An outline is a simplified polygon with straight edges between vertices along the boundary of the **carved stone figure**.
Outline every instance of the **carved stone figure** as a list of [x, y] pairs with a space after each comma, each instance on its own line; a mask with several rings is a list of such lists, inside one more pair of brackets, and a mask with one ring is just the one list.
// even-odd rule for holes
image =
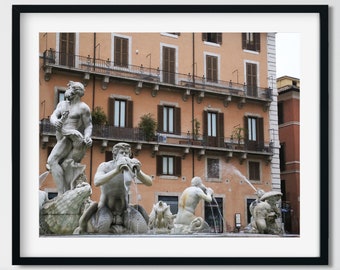
[[179, 206], [178, 212], [174, 221], [174, 227], [171, 233], [186, 233], [209, 232], [209, 227], [208, 223], [203, 220], [203, 218], [195, 216], [195, 210], [198, 204], [202, 199], [207, 202], [211, 202], [213, 197], [213, 190], [204, 186], [202, 182], [201, 178], [196, 176], [191, 181], [191, 186], [185, 189], [180, 198], [178, 208]]
[[84, 156], [87, 148], [92, 145], [91, 135], [92, 133], [92, 126], [91, 113], [89, 108], [81, 99], [85, 91], [83, 83], [70, 81], [67, 85], [68, 87], [65, 93], [65, 101], [60, 101], [50, 118], [50, 122], [56, 127], [56, 136], [57, 142], [50, 154], [48, 158], [46, 167], [51, 173], [58, 189], [58, 195], [62, 194], [66, 191], [75, 187], [74, 180], [78, 178], [79, 175], [83, 173], [85, 169], [85, 165], [80, 164], [80, 162]]
[[258, 190], [257, 194], [259, 198], [251, 203], [249, 207], [252, 216], [250, 224], [245, 228], [245, 232], [249, 233], [270, 234], [279, 234], [283, 233], [282, 227], [280, 223], [277, 219], [281, 216], [280, 210], [277, 205], [281, 198], [282, 194], [281, 192], [275, 191], [264, 192], [263, 190]]
[[83, 182], [77, 185], [75, 189], [69, 190], [62, 194], [50, 200], [45, 201], [40, 212], [40, 234], [56, 234], [61, 235], [68, 234], [72, 234], [79, 224], [79, 220], [84, 208], [90, 201], [90, 196], [92, 191], [90, 186], [87, 182]]
[[76, 234], [89, 232], [90, 233], [146, 233], [148, 230], [148, 217], [144, 210], [139, 206], [130, 206], [128, 203], [128, 195], [131, 182], [137, 179], [147, 186], [152, 186], [152, 179], [141, 170], [141, 163], [136, 159], [131, 157], [131, 149], [129, 144], [123, 143], [118, 143], [112, 148], [113, 160], [100, 164], [94, 177], [94, 184], [101, 187], [101, 194], [99, 203], [93, 202], [87, 209], [82, 216], [79, 222], [79, 226], [74, 233]]
[[155, 233], [161, 234], [162, 233], [170, 233], [170, 232], [173, 227], [173, 220], [175, 216], [171, 213], [169, 204], [168, 206], [164, 201], [160, 201], [153, 205], [153, 208], [149, 216], [149, 229]]

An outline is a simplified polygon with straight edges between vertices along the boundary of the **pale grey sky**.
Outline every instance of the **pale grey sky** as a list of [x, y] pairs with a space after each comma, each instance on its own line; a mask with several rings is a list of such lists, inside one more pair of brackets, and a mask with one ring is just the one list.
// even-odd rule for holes
[[301, 65], [300, 46], [300, 33], [276, 33], [276, 58], [277, 74], [277, 78], [285, 75], [294, 77], [300, 79], [301, 70], [300, 72]]

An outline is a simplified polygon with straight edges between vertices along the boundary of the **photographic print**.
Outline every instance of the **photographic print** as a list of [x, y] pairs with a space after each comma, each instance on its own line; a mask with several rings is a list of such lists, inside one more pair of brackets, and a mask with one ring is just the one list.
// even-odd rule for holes
[[[17, 138], [22, 143], [14, 148], [21, 162], [15, 162], [14, 189], [21, 195], [14, 197], [13, 208], [15, 226], [13, 264], [149, 264], [152, 259], [163, 265], [161, 258], [172, 258], [170, 264], [327, 264], [327, 175], [327, 167], [320, 157], [327, 155], [328, 147], [321, 147], [327, 137], [327, 108], [327, 70], [319, 68], [327, 65], [327, 6], [282, 6], [280, 10], [271, 6], [182, 6], [179, 13], [174, 6], [155, 6], [155, 12], [148, 13], [145, 6], [89, 6], [70, 6], [69, 14], [61, 14], [65, 6], [15, 6], [13, 10], [18, 51], [27, 43], [20, 57], [13, 55], [14, 61], [23, 71], [14, 85], [13, 96], [20, 99], [20, 110], [13, 116], [28, 133]], [[299, 73], [279, 74], [278, 60], [279, 50], [278, 38], [287, 39], [287, 33], [296, 38], [293, 48], [308, 46], [312, 67], [306, 63], [306, 53], [300, 51], [290, 64], [298, 67]], [[308, 22], [293, 30], [294, 20], [299, 21], [304, 14]], [[320, 210], [306, 223], [309, 207], [315, 207]], [[28, 22], [23, 30], [18, 24], [19, 18]], [[46, 26], [39, 23], [48, 17], [52, 18]], [[270, 28], [266, 23], [276, 17], [276, 21]], [[318, 124], [309, 122], [312, 116], [319, 120]], [[309, 152], [311, 143], [315, 145], [313, 155]], [[312, 238], [320, 244], [309, 245]], [[56, 253], [51, 244], [60, 247]], [[99, 248], [94, 254], [91, 245]], [[310, 104], [316, 104], [312, 112]], [[255, 248], [260, 242], [262, 249]]]

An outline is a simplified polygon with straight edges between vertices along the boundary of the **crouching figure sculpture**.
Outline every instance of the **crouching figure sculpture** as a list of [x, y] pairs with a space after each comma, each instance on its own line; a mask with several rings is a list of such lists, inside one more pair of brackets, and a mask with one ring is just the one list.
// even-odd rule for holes
[[213, 190], [204, 186], [200, 177], [194, 177], [191, 181], [191, 186], [185, 189], [181, 196], [179, 200], [179, 206], [178, 212], [174, 221], [174, 227], [171, 232], [175, 234], [196, 233], [202, 233], [209, 232], [209, 227], [208, 223], [203, 220], [203, 218], [195, 216], [195, 210], [197, 206], [201, 199], [205, 200], [207, 202], [211, 202], [213, 198]]
[[171, 206], [162, 201], [160, 201], [155, 204], [154, 205], [149, 217], [149, 224], [148, 224], [150, 231], [155, 233], [158, 234], [163, 234], [170, 233], [172, 228], [173, 228], [173, 220], [175, 216], [171, 213], [170, 207]]
[[123, 143], [118, 143], [112, 148], [113, 159], [108, 162], [104, 162], [100, 164], [94, 177], [94, 184], [101, 187], [101, 194], [99, 203], [93, 202], [87, 207], [79, 221], [79, 226], [74, 232], [74, 234], [89, 233], [103, 233], [101, 234], [111, 233], [115, 234], [120, 233], [146, 233], [148, 230], [148, 216], [145, 211], [141, 206], [132, 206], [128, 204], [128, 195], [130, 186], [133, 180], [137, 179], [147, 186], [152, 186], [152, 178], [141, 171], [141, 164], [136, 158], [131, 158], [131, 149], [129, 144]]
[[275, 191], [264, 192], [263, 190], [257, 190], [258, 199], [252, 202], [249, 207], [250, 212], [252, 216], [250, 224], [245, 228], [245, 232], [249, 233], [270, 234], [279, 234], [283, 233], [282, 227], [278, 219], [281, 215], [280, 210], [277, 206], [277, 204], [281, 198], [282, 194], [281, 192]]

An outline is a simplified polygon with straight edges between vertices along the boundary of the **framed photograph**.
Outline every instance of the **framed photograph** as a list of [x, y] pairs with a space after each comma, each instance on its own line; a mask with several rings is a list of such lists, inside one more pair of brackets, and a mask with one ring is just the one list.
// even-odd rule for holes
[[[12, 77], [13, 203], [12, 264], [19, 265], [328, 265], [328, 46], [328, 6], [323, 5], [12, 5]], [[210, 206], [200, 204], [196, 215], [205, 217], [209, 232], [180, 234], [159, 233], [125, 234], [93, 233], [75, 234], [41, 233], [39, 190], [42, 184], [37, 180], [50, 174], [42, 165], [57, 143], [54, 135], [42, 133], [42, 125], [48, 122], [54, 109], [77, 78], [86, 88], [84, 99], [93, 111], [98, 104], [108, 104], [107, 100], [116, 102], [111, 125], [127, 125], [132, 101], [135, 111], [151, 115], [161, 108], [156, 135], [135, 139], [136, 128], [123, 133], [119, 139], [132, 145], [134, 157], [152, 161], [152, 166], [145, 160], [143, 169], [149, 170], [156, 189], [150, 194], [139, 182], [135, 183], [136, 193], [131, 189], [129, 200], [148, 204], [147, 213], [157, 201], [164, 200], [171, 206], [179, 207], [180, 192], [171, 190], [170, 185], [184, 189], [197, 176], [202, 178], [205, 186], [211, 187]], [[286, 173], [298, 172], [299, 183], [294, 194], [299, 213], [298, 223], [284, 227], [285, 215], [294, 215], [288, 198], [278, 200], [280, 225], [277, 233], [268, 233], [268, 226], [262, 230], [258, 222], [255, 234], [244, 232], [254, 216], [247, 216], [251, 202], [264, 199], [263, 193], [275, 192], [281, 196], [285, 194], [281, 162], [279, 130], [275, 38], [278, 33], [295, 33], [299, 40], [299, 56], [290, 65], [300, 65], [300, 78], [293, 78], [293, 87], [299, 96], [298, 120], [291, 120], [288, 125], [298, 126], [300, 160], [288, 163]], [[94, 165], [86, 167], [87, 181], [91, 184], [93, 198], [99, 198], [101, 190], [96, 186], [95, 171], [111, 150], [113, 140], [104, 139], [103, 131], [93, 128], [91, 153], [83, 158]], [[154, 48], [146, 37], [137, 47], [135, 35], [156, 34], [161, 40]], [[230, 44], [226, 51], [240, 47], [240, 54], [244, 58], [237, 67], [238, 58], [226, 57], [222, 44]], [[92, 50], [76, 49], [72, 59], [61, 54], [75, 49], [75, 44], [90, 43]], [[235, 165], [245, 169], [241, 177], [227, 175], [227, 169]], [[194, 44], [191, 54], [181, 55], [179, 41], [186, 38], [184, 49]], [[59, 196], [60, 190], [47, 187], [42, 190], [49, 196]], [[178, 129], [176, 120], [186, 116], [192, 120]], [[242, 121], [248, 127], [243, 128], [234, 120], [233, 111]], [[146, 96], [154, 102], [154, 106], [140, 101]], [[106, 54], [107, 44], [118, 49]], [[216, 93], [221, 97], [218, 104], [212, 98]], [[120, 109], [123, 105], [127, 108], [122, 116]], [[134, 117], [133, 127], [137, 126], [138, 117]], [[234, 44], [230, 37], [240, 37]], [[188, 66], [188, 71], [182, 71], [182, 66]], [[120, 92], [113, 86], [118, 82]], [[243, 129], [244, 137], [237, 136]], [[195, 105], [196, 111], [187, 109]], [[74, 74], [65, 76], [71, 69]], [[126, 85], [132, 85], [129, 93]], [[188, 56], [194, 60], [184, 61]], [[255, 138], [263, 136], [262, 142]], [[264, 128], [264, 137], [259, 131]], [[171, 147], [175, 147], [177, 152], [172, 152]]]

